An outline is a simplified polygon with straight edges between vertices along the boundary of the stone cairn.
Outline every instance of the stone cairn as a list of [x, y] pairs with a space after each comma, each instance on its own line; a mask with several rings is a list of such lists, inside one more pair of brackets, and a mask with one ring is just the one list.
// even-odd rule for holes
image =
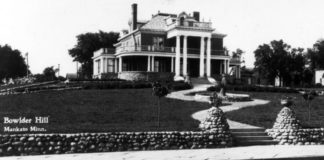
[[281, 145], [286, 144], [296, 144], [301, 145], [318, 144], [322, 144], [324, 140], [324, 129], [320, 128], [316, 129], [302, 129], [302, 127], [294, 112], [291, 108], [293, 104], [292, 99], [288, 98], [286, 99], [281, 100], [281, 104], [284, 106], [278, 114], [275, 122], [273, 126], [273, 128], [269, 129], [266, 130], [269, 136], [270, 136], [280, 143]]
[[300, 123], [296, 116], [295, 112], [291, 109], [291, 107], [293, 104], [293, 102], [291, 98], [287, 97], [287, 98], [281, 100], [281, 105], [283, 105], [284, 106], [278, 114], [275, 122], [272, 129], [300, 129], [301, 127]]
[[226, 117], [224, 113], [220, 108], [212, 106], [207, 112], [207, 117], [200, 123], [199, 128], [206, 131], [206, 130], [210, 131], [223, 132], [229, 132], [229, 125], [228, 125]]
[[273, 126], [273, 129], [300, 129], [301, 127], [300, 123], [296, 116], [296, 115], [293, 110], [289, 107], [284, 106], [278, 114], [275, 122]]
[[207, 117], [200, 123], [199, 128], [204, 131], [207, 131], [212, 132], [219, 135], [222, 142], [222, 144], [232, 144], [232, 138], [225, 114], [219, 107], [219, 106], [221, 103], [221, 99], [218, 97], [216, 92], [214, 92], [212, 96], [210, 98], [210, 102], [212, 107], [207, 111]]

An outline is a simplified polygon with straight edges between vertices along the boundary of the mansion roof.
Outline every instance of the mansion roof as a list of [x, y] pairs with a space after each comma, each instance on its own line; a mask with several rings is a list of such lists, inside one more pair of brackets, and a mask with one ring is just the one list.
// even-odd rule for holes
[[149, 21], [147, 23], [140, 27], [140, 29], [147, 30], [164, 31], [166, 31], [167, 27], [167, 25], [165, 19], [169, 16], [156, 15], [158, 16], [155, 16]]

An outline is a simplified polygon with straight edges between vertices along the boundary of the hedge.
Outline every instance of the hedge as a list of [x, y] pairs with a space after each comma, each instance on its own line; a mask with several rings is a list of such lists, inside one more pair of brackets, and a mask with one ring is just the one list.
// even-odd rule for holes
[[168, 88], [171, 90], [176, 91], [183, 90], [192, 89], [192, 85], [191, 84], [180, 81], [181, 82], [172, 82], [168, 84]]

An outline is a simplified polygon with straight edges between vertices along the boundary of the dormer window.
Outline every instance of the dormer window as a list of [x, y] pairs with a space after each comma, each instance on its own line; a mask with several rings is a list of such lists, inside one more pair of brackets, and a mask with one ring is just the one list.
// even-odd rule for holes
[[180, 26], [183, 26], [184, 24], [184, 17], [180, 17]]

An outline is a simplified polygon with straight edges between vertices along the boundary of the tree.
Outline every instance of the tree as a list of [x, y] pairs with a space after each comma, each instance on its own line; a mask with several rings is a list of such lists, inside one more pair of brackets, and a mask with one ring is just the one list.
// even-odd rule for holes
[[5, 79], [14, 78], [25, 76], [27, 75], [27, 66], [22, 56], [20, 51], [15, 49], [14, 51], [9, 45], [0, 46], [0, 79], [7, 78]]
[[49, 80], [53, 80], [57, 79], [56, 75], [54, 74], [56, 73], [53, 66], [49, 67], [47, 67], [43, 70], [43, 74], [45, 78]]
[[[324, 69], [324, 39], [319, 39], [313, 46], [313, 48], [308, 48], [306, 54], [306, 62], [309, 67], [308, 68], [307, 74], [312, 78], [310, 82], [308, 83], [312, 83], [313, 80], [314, 82], [314, 74], [316, 69]], [[309, 82], [309, 79], [308, 80]]]
[[240, 58], [244, 52], [244, 51], [238, 48], [237, 47], [236, 51], [233, 51], [232, 53], [232, 57], [235, 58]]
[[56, 80], [58, 79], [55, 74], [55, 71], [53, 66], [49, 67], [47, 67], [44, 69], [42, 74], [36, 74], [32, 76], [35, 77], [36, 81], [36, 82], [40, 82], [51, 81]]
[[153, 87], [152, 89], [153, 93], [152, 94], [158, 98], [157, 100], [158, 108], [158, 112], [157, 116], [158, 120], [158, 129], [160, 126], [160, 98], [161, 98], [167, 95], [169, 92], [167, 88], [168, 87], [163, 86], [158, 82], [154, 82], [152, 86]]
[[109, 33], [101, 31], [97, 32], [99, 33], [87, 33], [76, 36], [77, 39], [77, 43], [73, 48], [68, 51], [70, 56], [74, 57], [74, 61], [78, 61], [81, 65], [81, 74], [86, 77], [91, 77], [92, 75], [93, 68], [93, 64], [92, 60], [93, 52], [101, 48], [114, 48], [113, 44], [118, 43], [119, 33], [113, 32], [109, 32]]
[[312, 69], [324, 69], [324, 39], [321, 39], [319, 40], [314, 44], [312, 49], [311, 50], [310, 61], [312, 64], [313, 65]]
[[277, 41], [275, 40], [270, 42], [270, 44], [265, 44], [261, 45], [254, 51], [256, 60], [255, 63], [255, 68], [261, 77], [267, 79], [269, 83], [273, 84], [276, 77], [278, 77], [281, 82], [282, 80], [285, 85], [291, 85], [292, 82], [296, 81], [296, 83], [300, 83], [300, 78], [303, 74], [305, 63], [303, 53], [303, 49], [299, 48], [292, 48], [281, 40]]
[[309, 91], [305, 92], [307, 91], [303, 92], [301, 92], [302, 96], [306, 102], [308, 107], [308, 121], [310, 121], [311, 117], [311, 102], [317, 95], [316, 91], [313, 90]]

